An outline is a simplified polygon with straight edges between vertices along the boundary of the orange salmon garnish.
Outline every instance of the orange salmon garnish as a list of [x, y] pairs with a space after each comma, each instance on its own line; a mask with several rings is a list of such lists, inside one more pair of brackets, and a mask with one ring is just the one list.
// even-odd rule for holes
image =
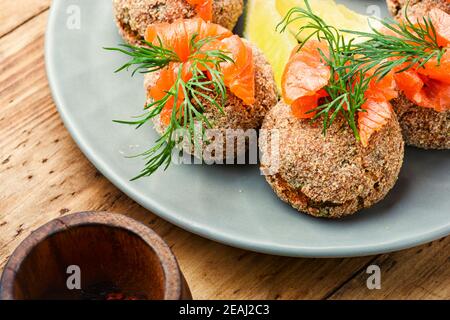
[[[161, 70], [159, 78], [156, 83], [155, 86], [150, 89], [149, 94], [155, 101], [163, 99], [168, 91], [172, 88], [177, 78], [179, 70], [179, 64], [171, 63], [168, 67]], [[175, 103], [175, 97], [171, 96], [165, 105], [161, 113], [161, 119], [163, 123], [168, 124], [170, 121]], [[191, 64], [185, 63], [181, 72], [181, 79], [186, 82], [192, 77], [189, 70]], [[183, 112], [180, 108], [185, 98], [184, 93], [180, 86], [178, 93], [177, 102], [176, 104], [177, 112]]]
[[398, 88], [404, 93], [407, 98], [419, 106], [426, 108], [431, 108], [438, 112], [444, 112], [450, 110], [450, 84], [423, 76], [414, 70], [411, 69], [404, 72], [395, 74], [395, 80], [396, 78]]
[[315, 94], [320, 89], [327, 85], [331, 74], [329, 66], [324, 62], [319, 50], [325, 52], [329, 51], [325, 43], [314, 40], [310, 40], [299, 51], [299, 47], [294, 48], [283, 75], [282, 80], [282, 92], [284, 100], [289, 104], [299, 98], [306, 96]]
[[319, 90], [325, 87], [329, 82], [331, 74], [330, 68], [325, 62], [321, 54], [327, 54], [328, 50], [327, 46], [324, 42], [320, 42], [316, 40], [310, 40], [301, 47], [296, 47], [293, 51], [285, 69], [282, 79], [282, 95], [285, 102], [293, 107], [294, 112], [298, 118], [312, 118], [315, 113], [307, 113], [317, 107], [317, 102], [324, 94], [317, 94]]
[[390, 103], [384, 99], [380, 100], [375, 100], [370, 98], [362, 105], [363, 112], [359, 112], [358, 117], [358, 126], [360, 138], [361, 142], [364, 147], [368, 146], [370, 137], [376, 132], [380, 130], [386, 125], [388, 121], [392, 116], [392, 107]]
[[427, 62], [422, 68], [418, 68], [417, 71], [419, 74], [427, 76], [431, 79], [441, 81], [445, 83], [450, 84], [450, 51], [446, 51], [439, 62], [437, 58], [434, 58]]
[[313, 110], [317, 108], [319, 103], [319, 100], [324, 97], [328, 96], [328, 94], [325, 90], [321, 89], [316, 93], [312, 95], [302, 97], [297, 99], [291, 104], [291, 108], [294, 115], [295, 116], [300, 119], [308, 119], [312, 118], [317, 114]]
[[[192, 76], [189, 70], [193, 59], [202, 57], [202, 51], [215, 50], [221, 50], [231, 58], [233, 62], [224, 62], [220, 64], [225, 86], [247, 105], [255, 104], [255, 75], [253, 54], [251, 48], [245, 44], [239, 36], [234, 35], [228, 30], [216, 24], [206, 22], [199, 18], [192, 19], [178, 20], [171, 24], [165, 23], [154, 24], [147, 28], [145, 40], [155, 45], [160, 45], [175, 52], [180, 62], [173, 63], [160, 71], [160, 77], [154, 87], [150, 90], [149, 94], [155, 101], [162, 99], [173, 86], [177, 78], [180, 64], [184, 63], [181, 77], [184, 82], [189, 81]], [[163, 111], [162, 119], [167, 125], [175, 103], [171, 98]], [[193, 47], [193, 43], [204, 39], [210, 39], [201, 48]], [[180, 93], [176, 104], [178, 109], [185, 97]], [[205, 66], [198, 66], [202, 71], [206, 71]]]
[[221, 49], [229, 52], [234, 62], [228, 62], [222, 63], [221, 67], [224, 77], [225, 85], [230, 88], [230, 91], [243, 100], [246, 105], [251, 105], [255, 103], [255, 80], [254, 75], [255, 75], [253, 59], [253, 52], [251, 48], [245, 44], [239, 36], [232, 36], [221, 41]]
[[[367, 147], [371, 136], [382, 128], [387, 124], [393, 113], [393, 108], [389, 101], [398, 97], [397, 85], [393, 74], [390, 73], [381, 79], [376, 77], [370, 81], [369, 86], [364, 95], [366, 99], [365, 103], [361, 107], [362, 111], [358, 112], [358, 128], [361, 142], [363, 146]], [[372, 76], [374, 71], [373, 69], [367, 72], [367, 76]]]
[[424, 88], [424, 83], [422, 79], [418, 73], [411, 69], [410, 69], [403, 72], [394, 74], [394, 77], [397, 83], [398, 88], [411, 100], [413, 100], [416, 94], [420, 92]]
[[213, 0], [187, 0], [188, 3], [194, 7], [199, 17], [206, 21], [212, 21], [213, 15]]
[[[373, 95], [373, 93], [379, 93], [383, 95], [387, 101], [391, 100], [398, 97], [398, 93], [397, 86], [393, 73], [389, 73], [381, 79], [377, 78], [372, 79], [370, 83], [369, 82], [369, 87], [365, 94], [366, 96]], [[373, 70], [367, 71], [367, 75], [373, 75]]]
[[[320, 99], [327, 97], [328, 94], [325, 88], [330, 82], [331, 72], [330, 68], [324, 60], [323, 54], [328, 55], [328, 48], [325, 43], [315, 40], [309, 40], [299, 51], [297, 47], [293, 52], [285, 70], [282, 81], [282, 92], [284, 101], [291, 106], [291, 109], [294, 116], [300, 119], [311, 119], [317, 114], [315, 110], [318, 107]], [[388, 101], [398, 96], [395, 80], [392, 74], [390, 74], [379, 80], [375, 78], [371, 80], [364, 95], [366, 101], [361, 107], [362, 111], [358, 113], [358, 129], [362, 145], [367, 146], [370, 138], [373, 134], [387, 124], [388, 120], [392, 117], [392, 107]], [[369, 70], [366, 76], [372, 76], [375, 70]], [[348, 110], [348, 106], [344, 105], [344, 110]], [[353, 87], [354, 83], [348, 86]]]
[[450, 15], [444, 11], [437, 8], [435, 8], [430, 11], [429, 16], [432, 22], [436, 32], [438, 44], [443, 47], [448, 47], [450, 44]]
[[232, 36], [232, 32], [218, 25], [206, 22], [199, 18], [192, 19], [180, 19], [171, 24], [167, 23], [159, 23], [150, 25], [146, 31], [145, 40], [155, 45], [159, 45], [159, 41], [160, 39], [164, 47], [173, 50], [178, 56], [182, 62], [187, 61], [191, 52], [191, 41], [193, 36], [196, 35], [196, 41], [207, 38], [213, 37], [219, 40]]
[[386, 97], [382, 92], [378, 93], [369, 91], [371, 92], [366, 92], [366, 101], [361, 107], [362, 111], [358, 112], [358, 128], [361, 142], [364, 147], [368, 146], [370, 138], [374, 133], [382, 129], [388, 122], [391, 117], [393, 112], [392, 107]]
[[401, 90], [408, 99], [417, 105], [426, 108], [431, 108], [438, 112], [444, 112], [450, 109], [450, 81], [449, 70], [448, 68], [450, 64], [448, 51], [446, 52], [439, 66], [436, 61], [431, 61], [426, 64], [424, 68], [410, 69], [409, 70], [393, 74], [399, 90]]

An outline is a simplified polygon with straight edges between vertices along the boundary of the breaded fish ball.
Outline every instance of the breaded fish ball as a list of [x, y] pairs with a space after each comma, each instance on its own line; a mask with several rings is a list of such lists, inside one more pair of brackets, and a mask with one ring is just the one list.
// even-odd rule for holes
[[[400, 128], [395, 116], [379, 131], [372, 136], [369, 145], [365, 148], [357, 140], [343, 117], [338, 116], [324, 136], [321, 121], [313, 123], [308, 119], [298, 119], [292, 114], [290, 106], [281, 101], [268, 114], [262, 127], [269, 134], [260, 139], [260, 147], [264, 155], [262, 159], [261, 169], [264, 174], [276, 161], [279, 167], [266, 176], [266, 180], [280, 198], [298, 210], [316, 217], [339, 218], [353, 214], [358, 211], [372, 206], [383, 199], [396, 183], [403, 162], [404, 146]], [[278, 157], [274, 147], [270, 147], [273, 136], [273, 132], [277, 132], [279, 142]]]
[[[197, 14], [194, 7], [185, 0], [113, 0], [114, 16], [121, 35], [128, 43], [136, 45], [140, 43], [144, 38], [146, 29], [150, 24], [165, 22], [171, 23], [178, 19], [195, 17]], [[213, 0], [213, 18], [212, 22], [221, 25], [226, 28], [232, 30], [235, 26], [239, 18], [242, 14], [244, 5], [242, 0]]]
[[[244, 132], [249, 129], [259, 129], [267, 113], [278, 102], [278, 95], [277, 88], [272, 68], [262, 52], [255, 46], [244, 40], [245, 43], [250, 46], [253, 52], [254, 65], [255, 71], [255, 94], [256, 102], [250, 106], [245, 105], [241, 99], [237, 97], [229, 90], [227, 90], [227, 99], [223, 107], [223, 113], [215, 106], [211, 105], [205, 99], [201, 99], [205, 108], [204, 115], [211, 123], [211, 129], [220, 131], [224, 143], [222, 149], [224, 154], [220, 158], [226, 159], [233, 158], [245, 152], [248, 147], [248, 143], [244, 146], [235, 145], [235, 152], [231, 155], [226, 155], [226, 147], [227, 135], [234, 135], [239, 133], [232, 130], [243, 130]], [[154, 86], [159, 77], [159, 72], [145, 74], [144, 86], [147, 92]], [[160, 134], [163, 134], [167, 128], [161, 120], [160, 116], [156, 116], [153, 120], [156, 131]], [[152, 102], [152, 98], [148, 95], [147, 105]], [[203, 144], [203, 151], [209, 145]], [[206, 93], [211, 96], [211, 93]]]

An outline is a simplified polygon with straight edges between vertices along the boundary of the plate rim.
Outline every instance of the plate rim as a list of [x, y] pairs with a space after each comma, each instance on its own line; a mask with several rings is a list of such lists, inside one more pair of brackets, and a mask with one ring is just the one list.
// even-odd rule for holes
[[70, 135], [84, 155], [112, 184], [134, 201], [150, 212], [167, 221], [187, 231], [216, 242], [242, 249], [266, 254], [282, 256], [312, 258], [335, 258], [358, 257], [387, 253], [412, 248], [450, 235], [450, 221], [445, 225], [425, 232], [419, 235], [410, 236], [389, 242], [382, 242], [368, 246], [351, 245], [335, 247], [331, 246], [319, 248], [303, 246], [284, 246], [266, 242], [252, 241], [218, 232], [204, 225], [194, 224], [187, 219], [169, 211], [159, 202], [144, 196], [123, 182], [106, 163], [102, 161], [83, 139], [76, 126], [67, 114], [56, 79], [56, 72], [52, 63], [53, 46], [52, 39], [55, 29], [57, 12], [64, 1], [54, 1], [51, 5], [45, 33], [45, 43], [44, 50], [46, 74], [55, 106], [64, 124]]

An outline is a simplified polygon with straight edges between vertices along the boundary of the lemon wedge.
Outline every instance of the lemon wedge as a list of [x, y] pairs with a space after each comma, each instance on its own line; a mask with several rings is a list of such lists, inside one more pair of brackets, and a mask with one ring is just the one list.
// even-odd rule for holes
[[[369, 16], [359, 14], [353, 11], [341, 4], [337, 4], [334, 0], [310, 0], [309, 3], [312, 10], [315, 14], [323, 19], [326, 23], [339, 29], [355, 30], [365, 32], [371, 32], [369, 21]], [[306, 8], [305, 1], [303, 0], [276, 0], [276, 7], [280, 15], [283, 17], [289, 12], [289, 10], [295, 7]], [[300, 19], [290, 24], [289, 29], [295, 35], [297, 35], [299, 28], [308, 22], [304, 20]], [[305, 31], [300, 35], [298, 40], [302, 41], [310, 34]], [[346, 36], [347, 39], [356, 37], [348, 34]], [[372, 24], [377, 24], [373, 21], [371, 21]]]
[[283, 72], [292, 51], [298, 42], [294, 36], [290, 32], [280, 33], [276, 29], [277, 25], [282, 21], [282, 17], [278, 12], [276, 8], [275, 0], [249, 0], [247, 4], [244, 34], [245, 37], [260, 48], [263, 52], [273, 68], [276, 82], [279, 88], [281, 87], [281, 80]]

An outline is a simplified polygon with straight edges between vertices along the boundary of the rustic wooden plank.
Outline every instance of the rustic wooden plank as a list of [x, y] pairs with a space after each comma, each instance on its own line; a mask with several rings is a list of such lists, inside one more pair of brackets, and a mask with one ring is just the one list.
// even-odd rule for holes
[[2, 155], [0, 162], [2, 181], [0, 188], [0, 264], [2, 267], [15, 246], [35, 228], [60, 215], [83, 210], [106, 210], [124, 212], [151, 226], [168, 241], [177, 255], [196, 298], [237, 298], [241, 299], [272, 298], [320, 298], [350, 276], [361, 265], [369, 258], [324, 260], [291, 259], [252, 253], [218, 244], [188, 233], [167, 223], [140, 207], [115, 188], [92, 167], [79, 151], [64, 128], [53, 104], [46, 80], [43, 59], [44, 30], [47, 17], [45, 13], [28, 22], [15, 31], [0, 39], [0, 49], [4, 54], [0, 77], [1, 90], [0, 103], [3, 107], [0, 114], [0, 128]]
[[[376, 257], [349, 259], [296, 259], [271, 256], [248, 252], [212, 242], [184, 231], [160, 219], [128, 198], [99, 174], [80, 152], [63, 126], [52, 101], [45, 74], [43, 59], [44, 32], [48, 13], [45, 12], [22, 25], [16, 30], [0, 39], [0, 48], [3, 58], [0, 62], [0, 171], [2, 182], [0, 186], [0, 268], [2, 268], [15, 247], [33, 230], [52, 219], [72, 212], [88, 210], [106, 210], [124, 213], [141, 221], [151, 227], [167, 241], [174, 251], [190, 285], [195, 299], [210, 299], [231, 298], [240, 299], [318, 299], [326, 297], [336, 297], [348, 287], [349, 283], [366, 287], [363, 271]], [[437, 290], [430, 294], [419, 289], [427, 279], [435, 283], [448, 283], [448, 273], [429, 272], [440, 267], [434, 256], [446, 256], [447, 247], [435, 243], [430, 248], [423, 248], [422, 262], [409, 261], [410, 251], [397, 253], [392, 256], [403, 264], [394, 264], [390, 270], [398, 278], [385, 283], [399, 292], [411, 291], [415, 293], [409, 297], [421, 297], [434, 298], [436, 293], [448, 295]], [[416, 286], [413, 280], [416, 274], [422, 275], [425, 279]], [[420, 273], [410, 273], [415, 268]], [[387, 255], [382, 259], [388, 259], [392, 255]]]
[[0, 37], [6, 34], [21, 24], [48, 9], [52, 0], [22, 0], [18, 1], [4, 0], [0, 0]]
[[450, 299], [450, 238], [448, 237], [438, 241], [416, 248], [401, 252], [381, 256], [374, 261], [373, 264], [379, 266], [381, 270], [381, 290], [368, 290], [366, 284], [367, 277], [366, 270], [362, 270], [359, 274], [332, 295], [329, 299], [446, 299]]

